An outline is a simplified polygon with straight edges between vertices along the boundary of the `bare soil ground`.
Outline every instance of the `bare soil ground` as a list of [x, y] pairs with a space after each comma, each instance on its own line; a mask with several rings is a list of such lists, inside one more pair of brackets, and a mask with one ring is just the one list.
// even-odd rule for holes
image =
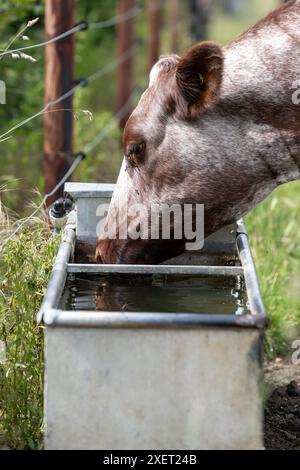
[[275, 362], [266, 365], [265, 370], [265, 382], [270, 386], [271, 393], [266, 403], [265, 408], [264, 435], [266, 449], [275, 450], [279, 449], [284, 450], [300, 450], [300, 366], [294, 365], [287, 361], [278, 358]]

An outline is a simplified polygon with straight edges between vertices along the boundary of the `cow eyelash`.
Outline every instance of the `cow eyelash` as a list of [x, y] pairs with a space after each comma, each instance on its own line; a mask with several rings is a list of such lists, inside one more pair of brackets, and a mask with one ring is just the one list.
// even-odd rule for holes
[[126, 150], [125, 155], [127, 160], [130, 164], [132, 166], [136, 166], [138, 157], [141, 155], [145, 148], [145, 143], [143, 142], [139, 144], [129, 144], [127, 149]]
[[145, 144], [146, 143], [142, 142], [138, 144], [131, 144], [133, 145], [133, 149], [135, 152], [139, 152], [143, 150], [144, 150], [145, 146]]
[[131, 155], [135, 154], [137, 155], [141, 153], [145, 148], [145, 144], [143, 141], [142, 143], [136, 144], [135, 143], [129, 144], [126, 153], [127, 155]]

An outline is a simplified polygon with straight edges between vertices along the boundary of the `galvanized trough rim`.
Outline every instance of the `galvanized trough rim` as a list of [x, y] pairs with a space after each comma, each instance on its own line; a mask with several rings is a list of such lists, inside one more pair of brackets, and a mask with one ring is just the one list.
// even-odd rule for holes
[[[213, 326], [222, 327], [226, 326], [247, 327], [257, 327], [259, 320], [258, 315], [246, 315], [210, 314], [148, 312], [143, 313], [129, 312], [113, 312], [69, 311], [53, 309], [44, 315], [43, 319], [45, 324], [53, 326], [85, 327], [118, 328], [187, 328], [209, 326]], [[233, 324], [233, 318], [237, 319]]]
[[105, 274], [110, 273], [148, 274], [193, 274], [208, 275], [231, 276], [244, 275], [244, 269], [240, 266], [200, 266], [178, 265], [133, 265], [125, 264], [127, 265], [105, 264], [84, 264], [68, 263], [67, 269], [68, 273], [74, 273]]
[[82, 183], [66, 182], [64, 188], [64, 193], [71, 195], [75, 199], [80, 196], [80, 198], [84, 198], [99, 197], [99, 187], [101, 187], [101, 197], [111, 197], [115, 188], [115, 184], [107, 183]]
[[[249, 240], [242, 221], [239, 221], [237, 231], [237, 246], [241, 263], [241, 267], [208, 266], [181, 266], [167, 265], [151, 266], [152, 272], [168, 273], [177, 272], [191, 274], [213, 274], [228, 275], [233, 272], [244, 276], [251, 315], [247, 315], [173, 313], [157, 313], [149, 312], [137, 313], [133, 312], [65, 311], [57, 308], [64, 288], [68, 272], [84, 272], [78, 271], [75, 264], [69, 262], [75, 245], [75, 226], [73, 222], [67, 224], [59, 251], [53, 269], [42, 305], [37, 317], [38, 322], [42, 321], [47, 325], [52, 326], [118, 328], [152, 328], [200, 327], [207, 326], [222, 327], [263, 328], [267, 325], [268, 320], [261, 297], [255, 268], [249, 244]], [[128, 265], [91, 265], [91, 269], [86, 267], [90, 265], [78, 265], [90, 272], [97, 266], [97, 272], [127, 272]], [[137, 273], [145, 272], [147, 265], [132, 266], [132, 272]]]

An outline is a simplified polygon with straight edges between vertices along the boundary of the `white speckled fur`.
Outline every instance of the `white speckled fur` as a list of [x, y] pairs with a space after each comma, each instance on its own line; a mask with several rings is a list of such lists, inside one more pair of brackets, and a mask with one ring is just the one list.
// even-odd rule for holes
[[[300, 105], [292, 104], [293, 82], [300, 79], [300, 0], [285, 9], [276, 19], [262, 22], [224, 48], [224, 70], [220, 98], [214, 108], [204, 114], [195, 122], [189, 122], [164, 113], [157, 105], [146, 110], [144, 102], [159, 76], [162, 58], [153, 68], [150, 74], [149, 89], [145, 92], [133, 114], [136, 119], [136, 129], [146, 137], [147, 149], [147, 160], [136, 169], [127, 172], [123, 162], [114, 196], [114, 201], [128, 199], [137, 202], [160, 203], [194, 202], [204, 204], [210, 219], [209, 233], [235, 220], [249, 211], [279, 185], [300, 178]], [[157, 145], [157, 135], [163, 135], [161, 141]]]

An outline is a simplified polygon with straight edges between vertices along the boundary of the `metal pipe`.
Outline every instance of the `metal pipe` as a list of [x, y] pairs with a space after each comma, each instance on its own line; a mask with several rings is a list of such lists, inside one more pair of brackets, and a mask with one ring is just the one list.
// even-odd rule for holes
[[178, 265], [131, 265], [127, 264], [123, 265], [101, 264], [79, 264], [69, 263], [67, 267], [68, 273], [78, 273], [101, 274], [123, 273], [138, 274], [174, 274], [205, 275], [228, 276], [235, 276], [239, 275], [243, 276], [245, 270], [240, 266], [200, 266]]
[[180, 313], [161, 313], [145, 312], [141, 313], [125, 312], [112, 312], [70, 311], [55, 310], [44, 316], [44, 322], [50, 326], [79, 327], [96, 328], [94, 327], [105, 328], [176, 328], [202, 326], [211, 326], [220, 327], [225, 326], [257, 328], [256, 317], [252, 315], [244, 315], [239, 316], [231, 314], [202, 314]]
[[75, 237], [75, 226], [71, 223], [69, 223], [64, 230], [63, 237], [50, 278], [45, 296], [42, 304], [37, 316], [38, 323], [42, 321], [45, 313], [49, 310], [57, 309], [64, 287], [67, 275], [67, 264], [70, 259], [74, 247]]
[[237, 246], [241, 263], [243, 267], [244, 271], [244, 276], [250, 310], [257, 318], [258, 326], [264, 327], [268, 324], [268, 319], [262, 300], [255, 267], [249, 243], [248, 236], [241, 225], [237, 237]]

